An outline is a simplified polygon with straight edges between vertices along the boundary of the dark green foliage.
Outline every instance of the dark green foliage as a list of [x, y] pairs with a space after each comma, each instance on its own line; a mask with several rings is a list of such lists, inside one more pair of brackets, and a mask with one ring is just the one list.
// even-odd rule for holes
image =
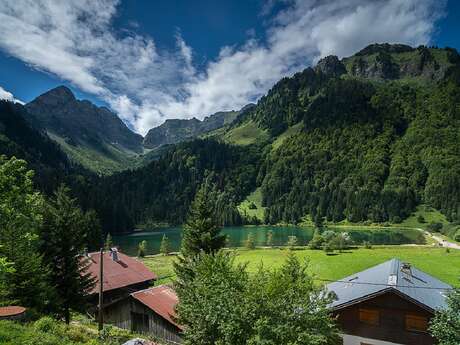
[[440, 232], [442, 230], [443, 226], [443, 224], [439, 222], [431, 222], [427, 227], [428, 230], [434, 232]]
[[49, 271], [39, 251], [37, 237], [39, 230], [42, 225], [42, 213], [44, 201], [41, 195], [34, 190], [32, 181], [33, 172], [28, 170], [26, 161], [13, 158], [7, 160], [4, 156], [0, 156], [0, 260], [3, 264], [1, 297], [0, 304], [19, 304], [43, 312], [49, 307], [50, 299], [53, 295], [53, 289], [48, 283], [48, 277]]
[[225, 246], [225, 236], [220, 234], [220, 229], [215, 217], [215, 200], [212, 193], [212, 185], [207, 180], [199, 189], [191, 206], [183, 233], [181, 252], [182, 256], [194, 256], [202, 252], [208, 253], [212, 254]]
[[317, 250], [322, 248], [324, 242], [324, 238], [318, 230], [315, 230], [313, 237], [308, 244], [309, 248], [311, 249], [315, 249]]
[[193, 279], [183, 281], [176, 288], [180, 302], [177, 308], [179, 320], [186, 328], [184, 336], [184, 343], [197, 345], [218, 344], [293, 344], [336, 344], [339, 339], [336, 326], [326, 306], [331, 300], [323, 291], [315, 285], [307, 270], [308, 266], [300, 263], [295, 256], [290, 256], [281, 269], [274, 271], [266, 271], [261, 268], [255, 275], [248, 275], [245, 265], [236, 265], [232, 256], [227, 253], [220, 252], [213, 256], [202, 254], [191, 262], [189, 267], [193, 275]]
[[424, 217], [422, 216], [424, 215], [418, 215], [417, 218], [417, 222], [421, 223], [425, 223], [426, 221]]
[[457, 289], [450, 292], [447, 299], [448, 308], [437, 311], [431, 322], [430, 329], [431, 334], [437, 339], [439, 345], [455, 345], [460, 344], [460, 290]]
[[114, 233], [132, 230], [136, 224], [142, 225], [157, 222], [167, 222], [171, 224], [184, 224], [188, 210], [197, 190], [206, 178], [213, 181], [212, 193], [216, 196], [215, 209], [217, 222], [221, 225], [241, 225], [242, 219], [236, 207], [255, 187], [260, 157], [260, 151], [255, 147], [242, 147], [232, 146], [207, 139], [180, 144], [173, 149], [166, 151], [162, 157], [143, 168], [133, 171], [128, 171], [103, 179], [95, 186], [88, 186], [91, 190], [82, 197], [83, 204], [98, 211], [105, 231]]
[[51, 283], [56, 289], [57, 297], [53, 302], [53, 306], [58, 314], [65, 318], [66, 323], [70, 323], [70, 309], [85, 310], [86, 294], [94, 284], [92, 276], [87, 271], [87, 262], [81, 259], [80, 255], [86, 244], [86, 231], [89, 227], [88, 218], [78, 207], [76, 201], [69, 196], [69, 191], [66, 187], [60, 186], [54, 196], [44, 207], [44, 223], [40, 231], [40, 250], [43, 254], [43, 260], [51, 268], [50, 277]]

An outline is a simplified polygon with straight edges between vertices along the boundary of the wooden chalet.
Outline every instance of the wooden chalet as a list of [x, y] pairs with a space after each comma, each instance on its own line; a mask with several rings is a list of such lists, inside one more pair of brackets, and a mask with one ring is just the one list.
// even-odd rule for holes
[[446, 306], [446, 295], [452, 287], [404, 262], [394, 259], [358, 273], [354, 274], [339, 281], [328, 284], [327, 289], [337, 295], [337, 300], [332, 303], [331, 307], [343, 332], [342, 337], [344, 345], [432, 345], [436, 343], [428, 331], [429, 323], [436, 310]]
[[[113, 248], [112, 250], [103, 254], [104, 259], [103, 264], [104, 271], [103, 276], [103, 297], [105, 306], [118, 300], [128, 297], [131, 293], [148, 288], [158, 277], [146, 267], [141, 261], [124, 254]], [[99, 279], [100, 259], [101, 257], [100, 252], [92, 252], [81, 257], [88, 265], [88, 271], [96, 279], [96, 283], [93, 288], [89, 293], [92, 304], [97, 306], [98, 300], [98, 295], [100, 287]]]
[[147, 334], [158, 338], [169, 343], [181, 343], [181, 333], [183, 329], [181, 325], [177, 323], [176, 319], [175, 308], [178, 302], [177, 296], [173, 289], [167, 285], [163, 285], [131, 293], [130, 297], [116, 302], [104, 308], [104, 321], [118, 327], [130, 330], [137, 333]]

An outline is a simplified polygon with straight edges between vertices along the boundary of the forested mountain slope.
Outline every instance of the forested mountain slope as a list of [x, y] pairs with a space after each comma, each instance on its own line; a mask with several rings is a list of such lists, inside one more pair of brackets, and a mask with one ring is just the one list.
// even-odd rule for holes
[[[333, 221], [347, 220], [352, 221], [398, 222], [406, 217], [421, 203], [428, 204], [443, 212], [451, 221], [459, 219], [460, 211], [460, 77], [460, 59], [456, 50], [381, 44], [369, 46], [354, 56], [340, 60], [333, 56], [324, 58], [314, 67], [281, 80], [258, 102], [257, 106], [243, 113], [226, 131], [217, 133], [212, 140], [198, 140], [182, 144], [168, 151], [157, 161], [134, 172], [126, 172], [103, 180], [91, 204], [104, 206], [101, 212], [113, 231], [128, 230], [136, 224], [163, 221], [181, 223], [195, 191], [206, 175], [211, 175], [223, 203], [218, 216], [225, 225], [249, 220], [237, 215], [235, 206], [254, 190], [260, 187], [266, 223], [297, 222], [307, 215], [318, 221], [324, 218]], [[254, 138], [247, 138], [246, 133], [254, 134]], [[119, 214], [123, 214], [123, 220], [118, 220]]]
[[86, 179], [83, 176], [90, 178], [90, 173], [86, 171], [81, 167], [70, 162], [65, 154], [55, 142], [48, 138], [48, 136], [31, 127], [25, 119], [27, 115], [27, 111], [22, 105], [5, 101], [0, 101], [0, 155], [4, 155], [10, 157], [14, 156], [27, 161], [30, 168], [35, 171], [35, 175], [34, 179], [40, 189], [47, 193], [52, 192], [60, 183], [65, 182], [69, 184], [73, 184]]

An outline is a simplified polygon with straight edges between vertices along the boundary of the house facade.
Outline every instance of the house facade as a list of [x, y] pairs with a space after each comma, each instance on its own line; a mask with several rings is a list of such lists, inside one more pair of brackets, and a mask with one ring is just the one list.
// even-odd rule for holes
[[109, 305], [104, 308], [104, 319], [106, 323], [112, 324], [118, 327], [130, 330], [137, 333], [147, 334], [172, 344], [177, 344], [182, 342], [181, 335], [183, 328], [176, 320], [175, 307], [178, 302], [177, 296], [172, 288], [166, 285], [162, 285], [132, 293], [129, 297]]
[[328, 284], [327, 289], [338, 297], [330, 306], [342, 331], [343, 345], [434, 345], [435, 341], [428, 332], [429, 323], [436, 310], [446, 306], [446, 295], [452, 287], [396, 258], [364, 271], [354, 274], [339, 281]]

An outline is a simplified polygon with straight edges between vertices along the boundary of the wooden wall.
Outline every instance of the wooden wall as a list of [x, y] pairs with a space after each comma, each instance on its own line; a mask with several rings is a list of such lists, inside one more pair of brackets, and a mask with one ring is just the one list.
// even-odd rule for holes
[[[433, 345], [435, 342], [428, 332], [415, 332], [407, 331], [405, 327], [405, 318], [406, 314], [413, 314], [426, 317], [430, 319], [432, 314], [413, 303], [405, 299], [394, 293], [388, 293], [340, 310], [333, 313], [338, 317], [338, 322], [344, 333], [352, 335], [409, 345]], [[379, 309], [380, 319], [379, 325], [370, 325], [359, 321], [359, 308]]]
[[[105, 308], [104, 313], [104, 322], [115, 325], [115, 326], [133, 331], [150, 335], [169, 342], [173, 344], [182, 342], [180, 335], [180, 329], [133, 298], [127, 298]], [[147, 321], [148, 326], [139, 323], [135, 323], [135, 319], [133, 316], [133, 312], [144, 316]]]

